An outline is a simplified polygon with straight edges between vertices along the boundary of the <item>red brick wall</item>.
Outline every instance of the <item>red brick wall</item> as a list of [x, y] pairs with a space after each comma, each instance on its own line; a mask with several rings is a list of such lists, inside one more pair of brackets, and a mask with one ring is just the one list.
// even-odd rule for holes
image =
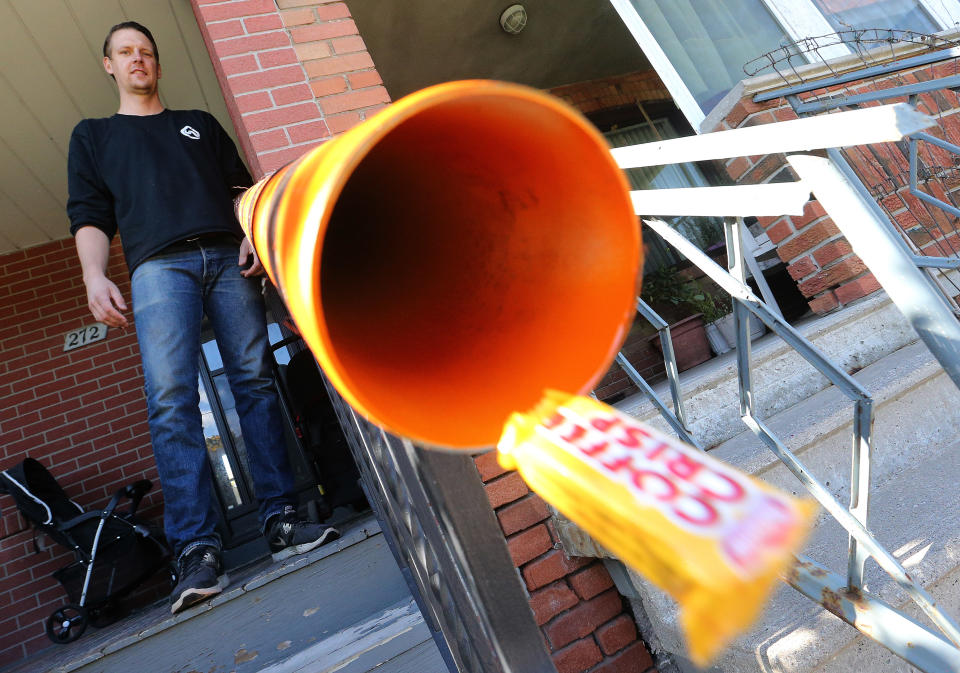
[[[10, 468], [28, 455], [43, 462], [72, 498], [86, 508], [104, 506], [116, 488], [139, 478], [157, 479], [149, 441], [138, 348], [134, 330], [110, 329], [107, 339], [64, 353], [64, 333], [92, 323], [72, 238], [0, 256], [0, 469]], [[44, 622], [51, 612], [67, 602], [66, 594], [50, 574], [73, 557], [57, 546], [35, 555], [32, 532], [16, 511], [12, 498], [0, 496], [0, 652], [0, 667], [50, 645], [44, 633]], [[117, 244], [112, 250], [110, 273], [128, 300], [130, 282]], [[158, 487], [144, 501], [142, 513], [159, 522], [161, 507]]]
[[562, 549], [545, 501], [529, 490], [517, 472], [506, 471], [497, 464], [495, 451], [477, 457], [476, 464], [507, 541], [509, 552], [525, 583], [535, 617], [559, 673], [640, 673], [653, 670], [652, 659], [644, 643], [638, 638], [636, 626], [629, 608], [617, 591], [603, 563], [597, 559], [567, 556]]
[[191, 0], [239, 139], [253, 173], [258, 177], [272, 172], [326, 140], [364, 120], [391, 101], [346, 5], [342, 2], [326, 2], [315, 0]]
[[585, 114], [645, 102], [671, 100], [670, 94], [653, 69], [619, 76], [574, 83], [554, 88], [549, 91], [564, 100]]
[[[762, 217], [758, 220], [772, 242], [777, 246], [778, 254], [814, 312], [823, 314], [879, 289], [879, 285], [853, 251], [817, 201], [807, 203], [802, 216]], [[762, 155], [750, 157], [737, 157], [726, 162], [727, 173], [739, 184], [757, 184], [786, 179], [796, 180], [797, 176], [787, 165], [784, 155]], [[736, 104], [716, 130], [751, 126], [798, 118], [783, 100], [756, 105], [748, 96]]]
[[[881, 287], [818, 203], [810, 202], [802, 216], [760, 218], [762, 225], [813, 311], [824, 313], [877, 291]], [[960, 235], [957, 230], [957, 220], [941, 209], [925, 205], [909, 193], [908, 162], [905, 146], [885, 142], [865, 148], [850, 148], [843, 152], [857, 174], [892, 219], [907, 232], [922, 253], [937, 256], [960, 251]], [[812, 95], [839, 93], [853, 95], [955, 74], [957, 63], [951, 60], [940, 64], [848, 85], [815, 91]], [[748, 95], [733, 107], [716, 130], [735, 128], [797, 119], [784, 99], [756, 105]], [[929, 144], [922, 144], [921, 162], [938, 174], [923, 183], [921, 188], [950, 204], [956, 199], [952, 193], [960, 187], [960, 177], [954, 169], [955, 157]], [[920, 97], [919, 109], [938, 118], [938, 127], [929, 131], [934, 135], [955, 143], [960, 142], [960, 102], [955, 91], [942, 90]], [[726, 163], [727, 173], [740, 184], [755, 184], [769, 181], [785, 171], [789, 179], [797, 179], [781, 154], [730, 159]], [[903, 102], [903, 98], [883, 102]]]

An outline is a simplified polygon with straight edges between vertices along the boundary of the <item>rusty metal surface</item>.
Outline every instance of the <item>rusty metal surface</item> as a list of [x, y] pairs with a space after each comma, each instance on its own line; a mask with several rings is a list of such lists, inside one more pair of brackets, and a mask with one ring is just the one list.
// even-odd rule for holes
[[886, 647], [912, 665], [928, 673], [948, 673], [960, 670], [960, 650], [901, 612], [881, 601], [860, 590], [848, 588], [843, 577], [833, 573], [810, 558], [798, 556], [796, 565], [785, 579], [791, 586], [858, 630], [865, 635]]

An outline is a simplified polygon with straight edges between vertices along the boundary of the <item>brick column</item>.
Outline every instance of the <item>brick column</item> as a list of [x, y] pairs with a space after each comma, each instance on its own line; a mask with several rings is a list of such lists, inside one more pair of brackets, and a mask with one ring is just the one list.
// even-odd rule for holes
[[222, 90], [243, 151], [256, 178], [268, 174], [326, 140], [367, 118], [391, 100], [344, 2], [325, 2], [317, 0], [190, 0]]

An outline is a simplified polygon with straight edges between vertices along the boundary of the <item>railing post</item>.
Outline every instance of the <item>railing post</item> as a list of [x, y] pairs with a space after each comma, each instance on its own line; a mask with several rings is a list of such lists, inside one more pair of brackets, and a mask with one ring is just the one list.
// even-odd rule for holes
[[475, 600], [478, 614], [488, 633], [505, 673], [557, 673], [536, 623], [518, 572], [512, 562], [504, 537], [481, 482], [476, 467], [471, 456], [419, 448], [405, 441], [405, 449], [412, 460], [410, 466], [417, 465], [424, 492], [434, 504], [449, 544], [449, 549], [464, 574], [464, 581]]
[[451, 673], [557, 673], [528, 601], [527, 593], [509, 554], [506, 542], [471, 455], [419, 448], [408, 441], [389, 434], [359, 416], [326, 381], [328, 391], [359, 468], [364, 487], [399, 565], [412, 584], [411, 588]]

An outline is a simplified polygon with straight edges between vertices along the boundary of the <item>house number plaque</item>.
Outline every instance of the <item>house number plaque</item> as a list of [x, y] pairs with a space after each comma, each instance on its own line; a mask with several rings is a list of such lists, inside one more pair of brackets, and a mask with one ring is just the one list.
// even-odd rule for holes
[[107, 326], [99, 321], [90, 325], [79, 328], [66, 333], [64, 347], [64, 352], [72, 350], [106, 338], [108, 330]]

